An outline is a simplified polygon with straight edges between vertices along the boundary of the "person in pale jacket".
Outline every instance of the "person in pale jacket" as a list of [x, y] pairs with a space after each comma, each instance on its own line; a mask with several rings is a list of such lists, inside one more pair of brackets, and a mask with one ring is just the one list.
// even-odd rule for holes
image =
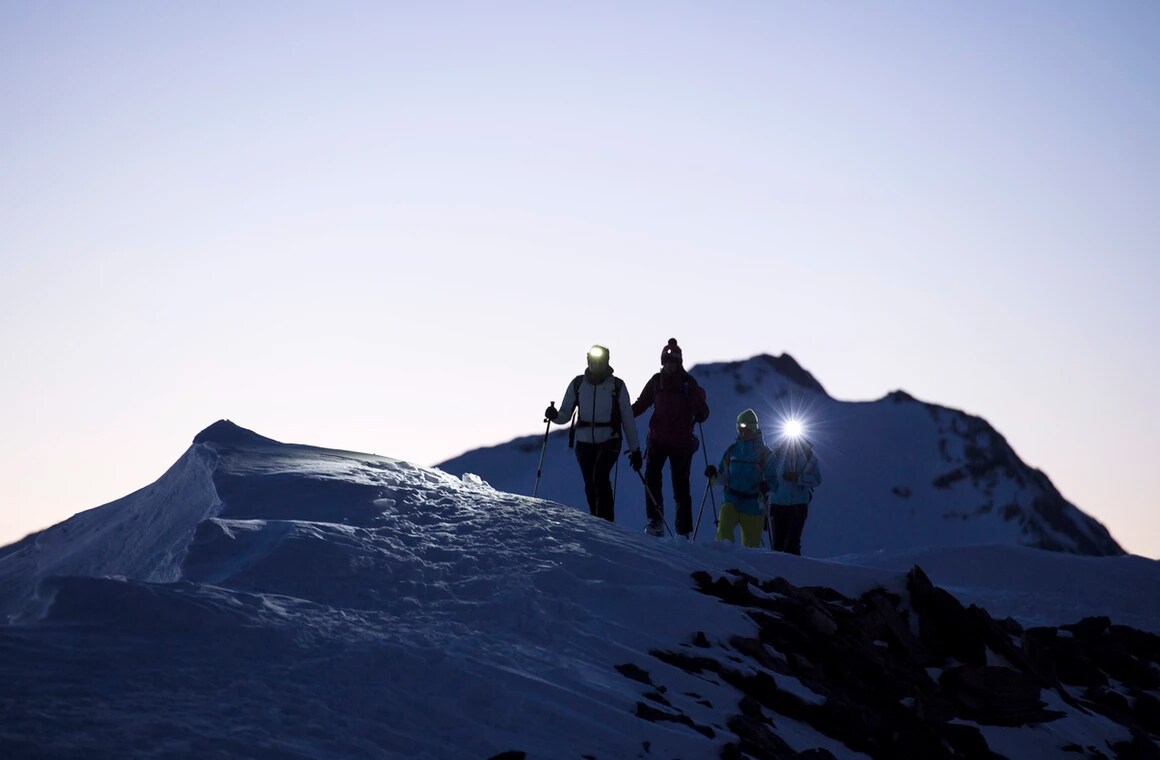
[[774, 448], [777, 476], [768, 496], [770, 505], [774, 550], [797, 555], [801, 555], [801, 539], [814, 489], [822, 483], [820, 466], [811, 444], [802, 436], [786, 434]]
[[622, 442], [626, 439], [629, 450], [629, 462], [633, 470], [639, 472], [642, 466], [642, 457], [630, 400], [623, 381], [616, 377], [609, 363], [609, 350], [597, 344], [588, 351], [588, 369], [569, 383], [558, 409], [550, 405], [543, 415], [550, 421], [562, 425], [572, 421], [573, 413], [577, 412], [568, 444], [574, 447], [584, 483], [586, 498], [591, 514], [611, 522], [615, 521], [614, 494], [610, 476], [622, 448]]

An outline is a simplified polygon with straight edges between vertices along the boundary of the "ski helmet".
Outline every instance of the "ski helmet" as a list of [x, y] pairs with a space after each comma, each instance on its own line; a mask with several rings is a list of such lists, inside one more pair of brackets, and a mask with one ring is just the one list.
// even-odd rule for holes
[[589, 350], [587, 357], [588, 366], [589, 370], [595, 373], [603, 372], [608, 370], [610, 356], [609, 351], [606, 347], [598, 345], [593, 345]]
[[739, 432], [751, 432], [759, 429], [758, 419], [756, 413], [751, 409], [746, 409], [737, 416], [737, 425]]

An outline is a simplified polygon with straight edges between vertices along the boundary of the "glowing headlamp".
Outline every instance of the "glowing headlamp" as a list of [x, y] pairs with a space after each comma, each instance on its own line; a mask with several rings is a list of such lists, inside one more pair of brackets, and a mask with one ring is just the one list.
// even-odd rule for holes
[[599, 345], [594, 345], [589, 350], [587, 358], [588, 371], [602, 375], [609, 370], [609, 352], [607, 348]]
[[792, 439], [795, 439], [801, 437], [804, 431], [803, 425], [801, 421], [797, 419], [792, 418], [785, 421], [783, 427], [783, 431], [786, 436]]

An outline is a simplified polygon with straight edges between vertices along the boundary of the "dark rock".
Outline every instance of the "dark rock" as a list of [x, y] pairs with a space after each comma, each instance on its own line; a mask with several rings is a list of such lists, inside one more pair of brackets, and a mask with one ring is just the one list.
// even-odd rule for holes
[[1087, 639], [1101, 636], [1109, 629], [1111, 622], [1109, 618], [1105, 616], [1085, 617], [1077, 623], [1061, 625], [1059, 629], [1070, 631], [1076, 638]]
[[774, 733], [772, 722], [764, 716], [759, 704], [748, 698], [742, 698], [739, 703], [739, 713], [727, 721], [727, 728], [738, 737], [738, 742], [726, 744], [721, 753], [721, 758], [753, 758], [773, 760], [796, 758], [797, 754], [786, 742]]
[[866, 606], [864, 613], [858, 620], [866, 626], [863, 636], [870, 641], [881, 639], [898, 648], [917, 664], [924, 667], [934, 662], [933, 656], [918, 637], [912, 633], [907, 612], [899, 609], [900, 600], [895, 596], [880, 590], [873, 590], [862, 595], [862, 600]]
[[982, 665], [986, 663], [985, 648], [980, 623], [957, 599], [943, 589], [934, 586], [920, 567], [916, 566], [908, 573], [907, 587], [910, 594], [911, 604], [919, 616], [920, 637], [927, 648], [940, 657], [950, 657], [969, 665]]
[[1041, 548], [1062, 550], [1093, 556], [1121, 556], [1126, 554], [1103, 525], [1067, 501], [1041, 472], [1036, 469], [1035, 474], [1042, 477], [1040, 484], [1045, 491], [1035, 498], [1030, 509], [1056, 532], [1066, 536], [1073, 542], [1074, 546], [1051, 546], [1049, 541], [1041, 540], [1039, 544]]
[[765, 673], [758, 672], [752, 676], [730, 671], [725, 671], [721, 673], [724, 680], [739, 689], [747, 698], [751, 707], [755, 704], [769, 709], [778, 714], [798, 720], [809, 721], [810, 707], [795, 695], [779, 688], [774, 678]]
[[[1133, 740], [1116, 746], [1117, 757], [1143, 757], [1156, 746], [1145, 734], [1160, 722], [1160, 700], [1143, 685], [1160, 676], [1156, 666], [1160, 637], [1113, 624], [1105, 618], [1090, 618], [1062, 628], [1024, 628], [1013, 619], [996, 620], [981, 606], [965, 607], [915, 566], [907, 576], [908, 607], [898, 595], [876, 588], [853, 600], [824, 587], [797, 587], [783, 577], [761, 581], [737, 570], [720, 579], [698, 573], [697, 584], [702, 591], [744, 608], [757, 627], [756, 636], [733, 636], [723, 651], [699, 633], [679, 652], [652, 652], [659, 660], [697, 675], [711, 674], [740, 693], [739, 714], [725, 722], [739, 738], [722, 749], [722, 757], [795, 757], [778, 735], [774, 722], [781, 715], [807, 725], [852, 750], [876, 757], [994, 757], [981, 731], [962, 722], [1014, 727], [1048, 722], [1064, 715], [1046, 708], [1041, 689], [1054, 687], [1067, 704], [1101, 714], [1137, 733]], [[782, 688], [788, 675], [819, 696], [817, 700], [801, 697], [800, 687]], [[653, 718], [685, 723], [687, 718], [674, 708]], [[1087, 690], [1081, 698], [1072, 697], [1060, 683], [1083, 686]], [[1076, 747], [1088, 757], [1102, 757], [1101, 747]], [[1109, 677], [1125, 685], [1119, 692], [1108, 688]], [[927, 670], [941, 668], [937, 684]]]
[[781, 657], [774, 656], [763, 642], [759, 639], [737, 636], [730, 639], [730, 645], [740, 653], [754, 660], [764, 667], [777, 673], [787, 675], [791, 673], [785, 659]]
[[1160, 635], [1121, 625], [1113, 625], [1108, 628], [1108, 633], [1135, 657], [1154, 663], [1160, 663]]
[[766, 609], [775, 609], [775, 601], [754, 596], [750, 587], [750, 579], [756, 586], [756, 580], [737, 573], [742, 576], [733, 582], [723, 577], [714, 579], [707, 573], [698, 570], [693, 576], [698, 588], [702, 592], [716, 597], [729, 604], [737, 606], [752, 607]]
[[1144, 729], [1154, 736], [1160, 736], [1160, 699], [1153, 695], [1145, 692], [1138, 692], [1133, 695], [1135, 699], [1132, 709], [1132, 718]]
[[1028, 658], [1021, 636], [1019, 647], [1013, 639], [1012, 634], [1021, 635], [1022, 629], [1018, 623], [1009, 619], [1007, 624], [994, 620], [986, 610], [972, 604], [967, 611], [976, 620], [977, 629], [981, 631], [985, 647], [1006, 660], [1011, 666], [1036, 678], [1042, 686], [1054, 687], [1066, 702], [1075, 703], [1061, 687], [1051, 665], [1042, 670]]
[[941, 724], [946, 723], [956, 717], [956, 708], [954, 704], [939, 693], [923, 691], [918, 693], [915, 697], [914, 708], [915, 715], [920, 721], [930, 724]]
[[1122, 694], [1106, 686], [1093, 686], [1086, 689], [1083, 696], [1089, 706], [1094, 708], [1100, 713], [1122, 725], [1132, 723], [1132, 708], [1127, 698]]
[[1054, 644], [1057, 639], [1057, 629], [1052, 627], [1040, 627], [1025, 630], [1021, 636], [1021, 648], [1028, 668], [1042, 681], [1048, 683], [1055, 683], [1059, 680], [1055, 665]]
[[1160, 750], [1154, 741], [1139, 730], [1133, 730], [1130, 741], [1116, 743], [1111, 745], [1117, 760], [1160, 760]]
[[977, 727], [960, 724], [948, 724], [937, 725], [935, 730], [946, 742], [957, 756], [968, 758], [994, 758], [998, 759], [1004, 757], [991, 751], [981, 731]]
[[691, 718], [684, 714], [667, 712], [642, 702], [638, 702], [636, 706], [635, 715], [640, 718], [654, 722], [671, 722], [685, 725], [711, 739], [716, 737], [716, 732], [710, 727], [697, 725]]
[[965, 470], [961, 468], [957, 468], [936, 477], [932, 480], [932, 484], [935, 488], [944, 489], [949, 489], [955, 483], [968, 477]]
[[660, 650], [651, 650], [650, 654], [663, 662], [679, 668], [691, 674], [699, 674], [706, 671], [711, 672], [719, 672], [722, 667], [718, 661], [709, 657], [694, 656], [683, 653], [677, 653]]
[[653, 685], [652, 681], [648, 673], [637, 665], [630, 663], [615, 666], [617, 671], [629, 679], [648, 685]]
[[1060, 682], [1067, 684], [1086, 687], [1097, 686], [1106, 686], [1108, 682], [1107, 676], [1099, 667], [1093, 659], [1090, 652], [1081, 645], [1079, 641], [1073, 637], [1061, 637], [1057, 636], [1043, 641], [1050, 644], [1053, 663]]

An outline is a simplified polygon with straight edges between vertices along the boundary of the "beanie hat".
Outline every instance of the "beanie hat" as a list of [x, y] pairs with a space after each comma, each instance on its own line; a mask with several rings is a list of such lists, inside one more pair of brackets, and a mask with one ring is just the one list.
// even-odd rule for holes
[[755, 412], [751, 409], [746, 409], [737, 416], [737, 426], [739, 430], [755, 430], [759, 428], [758, 418]]
[[682, 364], [683, 360], [682, 351], [675, 338], [670, 338], [666, 346], [662, 349], [661, 358], [661, 364], [672, 363]]

